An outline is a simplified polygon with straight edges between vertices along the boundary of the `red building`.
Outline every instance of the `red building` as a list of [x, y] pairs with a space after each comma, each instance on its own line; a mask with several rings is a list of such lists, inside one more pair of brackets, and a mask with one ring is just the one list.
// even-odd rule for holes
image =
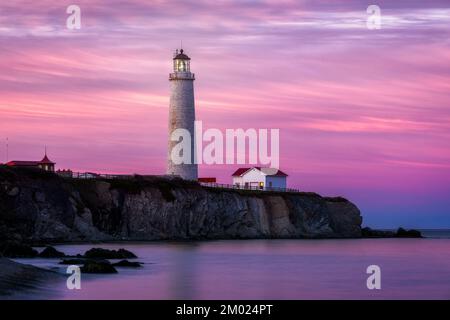
[[214, 177], [200, 177], [199, 179], [198, 177], [198, 182], [203, 183], [216, 183], [216, 178]]
[[28, 161], [16, 160], [10, 161], [6, 164], [7, 166], [16, 167], [24, 167], [35, 168], [39, 168], [46, 171], [54, 172], [55, 170], [55, 164], [57, 164], [53, 162], [47, 157], [46, 153], [44, 157], [41, 161]]

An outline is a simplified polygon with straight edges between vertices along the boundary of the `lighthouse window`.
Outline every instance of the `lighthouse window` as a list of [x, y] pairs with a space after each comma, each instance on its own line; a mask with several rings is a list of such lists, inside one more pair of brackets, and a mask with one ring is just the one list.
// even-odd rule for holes
[[189, 72], [189, 61], [183, 60], [175, 60], [174, 67], [176, 72]]
[[185, 72], [186, 70], [186, 66], [184, 61], [182, 60], [177, 60], [177, 68], [176, 68], [177, 70], [175, 71], [181, 72]]

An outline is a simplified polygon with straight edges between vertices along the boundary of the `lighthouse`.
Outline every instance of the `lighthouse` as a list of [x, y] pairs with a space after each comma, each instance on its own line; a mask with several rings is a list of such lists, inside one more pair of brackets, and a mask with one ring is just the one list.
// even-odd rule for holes
[[[169, 112], [169, 130], [168, 153], [168, 159], [167, 174], [172, 175], [177, 175], [186, 180], [197, 180], [198, 176], [198, 170], [197, 165], [194, 160], [195, 158], [195, 131], [194, 129], [195, 121], [194, 82], [195, 78], [194, 74], [190, 72], [190, 58], [184, 52], [182, 48], [178, 53], [177, 49], [173, 59], [173, 72], [169, 74], [169, 79], [171, 86]], [[189, 147], [179, 151], [182, 153], [186, 152], [184, 159], [189, 158], [181, 163], [174, 161], [173, 152], [178, 152], [176, 146], [181, 142], [174, 140], [173, 133], [178, 129], [182, 129], [181, 131], [189, 134]], [[187, 141], [183, 141], [185, 146]]]

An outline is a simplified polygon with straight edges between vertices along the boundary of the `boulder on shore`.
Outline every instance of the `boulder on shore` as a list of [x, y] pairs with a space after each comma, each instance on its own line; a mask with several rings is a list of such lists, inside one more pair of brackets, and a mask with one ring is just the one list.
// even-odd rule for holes
[[21, 243], [16, 241], [6, 241], [0, 243], [0, 256], [11, 258], [33, 258], [37, 256], [38, 252], [30, 246]]
[[66, 256], [64, 253], [57, 250], [53, 247], [49, 246], [47, 246], [38, 256], [42, 258], [61, 258]]
[[97, 259], [124, 259], [137, 258], [137, 256], [133, 253], [125, 249], [113, 250], [98, 248], [93, 248], [89, 250], [84, 254], [85, 259], [86, 258]]
[[127, 260], [122, 260], [118, 262], [113, 264], [113, 266], [118, 267], [128, 267], [137, 268], [142, 267], [142, 263], [138, 262], [131, 262]]
[[382, 230], [375, 230], [368, 227], [365, 227], [361, 229], [362, 237], [365, 238], [422, 238], [421, 232], [413, 229], [409, 230], [402, 229], [404, 228], [399, 228], [396, 232], [392, 231]]
[[84, 264], [81, 268], [81, 272], [84, 273], [105, 274], [117, 273], [117, 270], [107, 261], [87, 260], [86, 260]]
[[377, 230], [372, 229], [368, 227], [365, 227], [361, 229], [362, 237], [365, 238], [391, 238], [395, 237], [395, 233], [393, 231]]
[[423, 237], [420, 231], [412, 229], [408, 230], [402, 229], [404, 228], [399, 228], [396, 233], [396, 237], [403, 238], [421, 238]]

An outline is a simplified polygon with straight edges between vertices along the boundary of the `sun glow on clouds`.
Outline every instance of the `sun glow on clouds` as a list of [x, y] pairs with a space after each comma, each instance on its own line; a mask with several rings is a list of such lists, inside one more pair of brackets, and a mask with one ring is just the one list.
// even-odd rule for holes
[[[281, 128], [281, 167], [290, 173], [289, 182], [291, 186], [323, 193], [349, 197], [359, 205], [369, 222], [379, 223], [373, 208], [391, 210], [391, 203], [405, 204], [396, 209], [399, 216], [407, 216], [407, 206], [414, 198], [430, 196], [436, 204], [433, 218], [450, 227], [448, 196], [437, 197], [450, 189], [450, 96], [450, 9], [447, 1], [379, 1], [382, 11], [382, 29], [370, 31], [366, 27], [366, 4], [359, 1], [122, 1], [81, 0], [76, 2], [82, 9], [82, 30], [66, 30], [65, 25], [67, 3], [47, 0], [36, 3], [17, 0], [0, 3], [0, 138], [9, 137], [11, 158], [39, 158], [46, 144], [58, 166], [82, 171], [160, 173], [165, 169], [168, 98], [172, 51], [183, 40], [185, 49], [192, 58], [192, 68], [196, 75], [197, 118], [203, 120], [205, 128]], [[201, 166], [201, 174], [217, 176], [222, 182], [229, 182], [229, 174], [235, 169], [227, 166]]]

